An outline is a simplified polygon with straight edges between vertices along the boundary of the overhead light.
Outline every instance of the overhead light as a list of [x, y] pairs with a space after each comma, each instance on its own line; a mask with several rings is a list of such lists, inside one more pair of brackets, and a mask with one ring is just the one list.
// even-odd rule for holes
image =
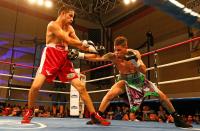
[[37, 4], [41, 6], [44, 4], [44, 0], [37, 0]]
[[28, 2], [32, 4], [36, 3], [36, 0], [28, 0]]
[[125, 2], [123, 3], [127, 5], [130, 4], [131, 1], [129, 0], [123, 0]]
[[136, 2], [136, 0], [131, 0], [131, 2]]
[[48, 0], [46, 0], [44, 4], [46, 6], [44, 7], [51, 8], [53, 5], [52, 1]]

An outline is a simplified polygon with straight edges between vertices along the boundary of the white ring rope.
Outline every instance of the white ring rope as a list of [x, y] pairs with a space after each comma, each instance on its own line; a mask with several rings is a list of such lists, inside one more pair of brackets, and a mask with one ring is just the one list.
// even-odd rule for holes
[[102, 80], [114, 78], [114, 76], [107, 76], [109, 77], [104, 77], [96, 79], [90, 80], [85, 81], [88, 82], [86, 83], [93, 82]]
[[[32, 79], [32, 80], [36, 78], [24, 76], [14, 75], [8, 74], [0, 73], [0, 76], [6, 76], [11, 77], [12, 76], [16, 78], [21, 78]], [[62, 82], [57, 80], [53, 80], [53, 82], [62, 83], [64, 83]], [[70, 82], [63, 82], [65, 83], [69, 83]]]
[[[19, 90], [29, 91], [31, 89], [23, 88], [12, 87], [0, 86], [0, 88], [6, 89], [10, 89]], [[54, 91], [46, 90], [39, 90], [39, 92], [43, 92], [52, 93], [67, 94], [70, 94], [70, 92]]]
[[[170, 63], [161, 65], [158, 65], [157, 68], [161, 68], [170, 66], [180, 64], [194, 61], [199, 60], [200, 60], [200, 56], [196, 57], [183, 60]], [[151, 67], [146, 70], [153, 70], [154, 68], [155, 67]]]
[[[170, 63], [161, 65], [158, 66], [158, 68], [166, 67], [170, 66], [184, 63], [193, 61], [200, 60], [200, 57], [196, 57], [192, 58], [183, 60]], [[157, 83], [160, 85], [174, 83], [186, 81], [196, 80], [200, 79], [200, 76], [196, 77], [194, 77], [179, 79], [167, 81], [159, 82]], [[39, 92], [57, 93], [64, 94], [70, 94], [70, 92], [55, 91], [43, 90], [39, 90]], [[114, 78], [114, 76], [107, 76], [109, 77], [105, 77], [91, 80], [86, 81], [86, 82], [90, 83], [88, 82], [93, 82], [102, 80]], [[24, 88], [10, 87], [0, 86], [0, 88], [12, 89], [19, 90], [28, 90], [30, 89]], [[13, 76], [13, 77], [22, 78], [33, 79], [35, 78], [24, 76], [14, 75]], [[87, 93], [93, 93], [102, 92], [110, 90], [111, 89], [104, 89], [106, 90], [90, 91]], [[0, 73], [0, 75], [4, 76], [8, 76], [10, 77], [13, 75], [7, 74]], [[146, 70], [153, 70], [154, 68], [155, 67], [151, 67]], [[53, 81], [56, 82], [60, 82], [61, 84], [61, 81], [55, 80]], [[70, 82], [66, 82], [64, 83], [68, 83]]]
[[193, 77], [180, 79], [172, 80], [168, 81], [158, 82], [159, 85], [167, 84], [180, 82], [187, 81], [196, 80], [200, 79], [200, 76], [196, 77]]
[[[200, 57], [193, 57], [195, 58], [191, 58], [179, 61], [174, 62], [161, 65], [160, 65], [156, 67], [160, 68], [166, 67], [179, 64], [190, 62], [193, 61], [200, 60]], [[105, 77], [91, 80], [85, 81], [88, 82], [92, 82], [102, 80], [113, 78], [115, 77], [113, 76], [107, 76], [109, 77]], [[190, 78], [188, 78], [187, 80], [187, 78], [181, 79], [180, 80], [181, 81], [185, 79], [187, 82], [188, 80], [189, 79], [189, 80], [193, 80], [192, 78], [194, 78], [194, 80], [195, 80], [199, 78], [193, 77]], [[172, 83], [179, 82], [179, 80], [173, 80], [172, 79]], [[153, 67], [149, 67], [151, 68], [147, 68], [147, 70], [152, 70], [155, 68]], [[165, 80], [164, 82], [160, 82], [161, 84], [165, 84]], [[171, 81], [166, 81], [168, 85], [168, 83]]]
[[107, 89], [103, 90], [93, 91], [88, 91], [88, 93], [92, 93], [105, 92], [110, 90], [111, 89]]

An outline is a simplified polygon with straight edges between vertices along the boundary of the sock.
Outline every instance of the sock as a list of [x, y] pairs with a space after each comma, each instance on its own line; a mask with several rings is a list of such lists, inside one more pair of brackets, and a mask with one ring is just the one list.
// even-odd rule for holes
[[103, 112], [99, 111], [98, 110], [98, 113], [101, 117], [105, 114]]
[[169, 113], [173, 116], [177, 116], [180, 115], [176, 112]]

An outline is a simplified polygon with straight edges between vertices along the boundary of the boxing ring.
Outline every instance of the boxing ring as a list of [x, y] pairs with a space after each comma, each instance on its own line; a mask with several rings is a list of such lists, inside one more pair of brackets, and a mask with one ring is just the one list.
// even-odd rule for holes
[[103, 131], [101, 130], [108, 131], [123, 131], [121, 130], [131, 131], [135, 130], [136, 131], [170, 131], [168, 130], [175, 131], [182, 131], [186, 130], [190, 131], [191, 130], [195, 131], [196, 130], [200, 130], [200, 125], [194, 125], [194, 127], [189, 129], [183, 128], [179, 128], [175, 127], [173, 123], [167, 124], [169, 123], [149, 122], [139, 122], [127, 121], [111, 120], [112, 124], [109, 126], [92, 125], [88, 125], [84, 124], [89, 120], [87, 119], [67, 118], [34, 118], [31, 123], [32, 124], [21, 124], [19, 117], [0, 117], [0, 130], [8, 130], [12, 131], [23, 130], [32, 130], [43, 131], [41, 130], [53, 131], [57, 130], [62, 131], [89, 131]]
[[[86, 131], [90, 131], [94, 130], [98, 131], [102, 130], [109, 131], [119, 131], [123, 130], [130, 131], [134, 130], [137, 131], [147, 131], [145, 130], [154, 131], [166, 131], [170, 130], [174, 131], [183, 130], [200, 130], [200, 125], [193, 124], [193, 128], [186, 129], [174, 127], [176, 126], [172, 123], [147, 122], [145, 121], [129, 121], [115, 120], [111, 120], [111, 125], [106, 127], [98, 125], [86, 125], [86, 122], [90, 119], [78, 118], [52, 118], [50, 117], [46, 118], [34, 117], [30, 124], [21, 124], [22, 117], [6, 117], [1, 116], [0, 119], [0, 130], [46, 130], [50, 131], [57, 130], [67, 130], [80, 131], [78, 130]], [[173, 62], [161, 65], [157, 65], [157, 60], [156, 58], [159, 52], [163, 51], [183, 45], [195, 41], [200, 40], [200, 37], [195, 37], [197, 38], [190, 39], [186, 41], [175, 44], [146, 53], [141, 55], [144, 57], [150, 55], [154, 55], [154, 66], [147, 69], [148, 70], [155, 70], [155, 77], [158, 78], [157, 70], [160, 68], [167, 68], [167, 67], [186, 63], [194, 61], [200, 60], [200, 56], [183, 60]], [[38, 67], [33, 67], [20, 64], [11, 63], [2, 61], [0, 61], [1, 64], [13, 65], [13, 69], [10, 74], [0, 73], [0, 76], [4, 76], [12, 78], [16, 77], [17, 78], [24, 78], [33, 80], [33, 77], [21, 76], [14, 74], [14, 69], [19, 66], [27, 68], [36, 68]], [[160, 81], [156, 80], [154, 84], [162, 85], [172, 83], [177, 83], [181, 82], [199, 80], [200, 76], [196, 76], [192, 77], [184, 78], [167, 81]], [[11, 90], [20, 90], [27, 91], [30, 89], [25, 88], [0, 86], [1, 89], [9, 89], [9, 95]], [[86, 80], [87, 83], [108, 79], [113, 79], [115, 76], [109, 76], [105, 77], [91, 80]], [[55, 91], [47, 90], [40, 90], [40, 92], [49, 93], [71, 94], [69, 92]], [[90, 69], [86, 71], [80, 73], [84, 74], [91, 71], [96, 70], [110, 66], [113, 64], [109, 64], [107, 65], [101, 66], [97, 68]], [[8, 98], [1, 98], [0, 100], [13, 101], [27, 102], [27, 100]], [[103, 89], [105, 90], [88, 91], [88, 93], [106, 92], [110, 89]], [[52, 101], [39, 101], [42, 103], [52, 103]], [[53, 82], [61, 82], [56, 80]]]

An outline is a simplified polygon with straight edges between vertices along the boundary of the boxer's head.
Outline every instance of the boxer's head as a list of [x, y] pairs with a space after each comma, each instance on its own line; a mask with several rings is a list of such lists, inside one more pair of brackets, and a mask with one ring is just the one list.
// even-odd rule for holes
[[61, 18], [65, 24], [72, 24], [73, 20], [74, 20], [75, 12], [73, 8], [71, 7], [66, 6], [62, 6], [59, 10], [58, 12], [58, 16], [61, 17]]
[[114, 52], [116, 56], [120, 58], [125, 58], [123, 57], [127, 54], [128, 42], [127, 38], [123, 36], [119, 36], [115, 38], [114, 43]]

